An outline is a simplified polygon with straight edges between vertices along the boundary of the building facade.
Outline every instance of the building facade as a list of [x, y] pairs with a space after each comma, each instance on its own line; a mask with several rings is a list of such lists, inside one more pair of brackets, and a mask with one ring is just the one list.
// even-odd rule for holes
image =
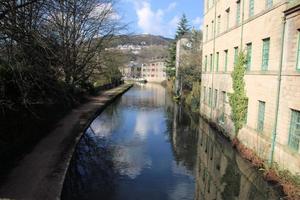
[[182, 37], [183, 38], [178, 39], [177, 43], [176, 44], [176, 50], [175, 75], [175, 94], [181, 94], [181, 91], [182, 87], [180, 86], [181, 82], [179, 76], [179, 70], [181, 66], [181, 63], [184, 58], [184, 57], [188, 52], [187, 48], [190, 44], [190, 34], [187, 34]]
[[202, 88], [201, 106], [200, 110], [201, 114], [228, 132], [231, 138], [235, 137], [228, 94], [233, 92], [231, 74], [234, 68], [234, 64], [241, 50], [246, 54], [247, 59], [245, 79], [246, 85], [246, 92], [248, 99], [248, 110], [246, 123], [237, 136], [242, 143], [255, 151], [257, 155], [270, 162], [276, 162], [281, 167], [295, 173], [300, 173], [300, 50], [299, 43], [300, 29], [299, 0], [205, 0], [205, 7], [203, 47]]
[[165, 58], [161, 57], [157, 58], [153, 58], [151, 59], [146, 63], [142, 64], [141, 75], [141, 77], [145, 79], [149, 82], [155, 82], [160, 83], [166, 80], [167, 80], [166, 73], [166, 67]]

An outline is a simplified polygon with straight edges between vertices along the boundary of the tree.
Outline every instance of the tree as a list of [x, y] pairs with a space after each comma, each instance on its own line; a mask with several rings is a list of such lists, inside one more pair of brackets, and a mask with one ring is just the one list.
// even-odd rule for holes
[[183, 14], [178, 24], [178, 25], [175, 37], [176, 40], [180, 39], [181, 37], [190, 31], [190, 28], [188, 24], [188, 20], [185, 14]]
[[236, 62], [234, 66], [234, 69], [231, 75], [232, 77], [232, 81], [233, 91], [235, 91], [231, 94], [229, 94], [229, 102], [232, 109], [232, 119], [234, 123], [235, 129], [235, 134], [237, 135], [239, 131], [243, 126], [246, 120], [247, 113], [248, 99], [246, 95], [245, 84], [244, 76], [246, 70], [245, 65], [247, 60], [246, 55], [242, 52], [240, 52]]
[[176, 46], [178, 39], [179, 39], [184, 35], [190, 31], [189, 24], [188, 26], [188, 21], [185, 14], [183, 14], [178, 24], [177, 30], [175, 36], [175, 40], [170, 44], [168, 52], [169, 52], [168, 58], [166, 61], [166, 72], [168, 77], [171, 78], [175, 77], [175, 73], [176, 69], [175, 70], [176, 60]]
[[50, 37], [55, 41], [56, 41], [57, 47], [56, 51], [60, 54], [59, 61], [64, 77], [65, 82], [73, 87], [84, 83], [88, 81], [90, 76], [96, 67], [97, 63], [95, 62], [91, 62], [95, 56], [101, 52], [104, 48], [103, 42], [112, 37], [120, 28], [114, 17], [113, 0], [67, 0], [63, 1], [59, 0], [51, 0], [49, 12], [47, 14], [50, 20], [49, 21], [46, 28], [52, 30]]

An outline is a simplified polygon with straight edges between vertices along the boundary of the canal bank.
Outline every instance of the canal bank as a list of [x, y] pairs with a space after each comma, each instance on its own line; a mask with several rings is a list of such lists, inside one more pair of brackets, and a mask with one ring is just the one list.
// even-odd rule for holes
[[15, 199], [60, 199], [60, 195], [65, 175], [69, 165], [72, 155], [77, 144], [89, 123], [104, 110], [104, 108], [133, 86], [130, 84], [125, 84], [116, 88], [106, 91], [95, 97], [91, 97], [87, 103], [73, 110], [58, 123], [52, 132], [38, 143], [31, 153], [25, 156], [16, 168], [12, 170], [8, 177], [6, 182], [0, 187], [0, 198]]

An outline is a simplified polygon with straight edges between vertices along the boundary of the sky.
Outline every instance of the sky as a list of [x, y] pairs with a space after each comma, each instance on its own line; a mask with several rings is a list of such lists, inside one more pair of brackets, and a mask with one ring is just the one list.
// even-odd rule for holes
[[171, 38], [174, 38], [175, 32], [179, 21], [184, 12], [187, 16], [190, 26], [198, 30], [202, 28], [203, 16], [203, 0], [119, 0], [119, 3], [116, 5], [122, 20], [124, 23], [128, 23], [128, 32], [135, 34], [148, 34], [159, 35]]

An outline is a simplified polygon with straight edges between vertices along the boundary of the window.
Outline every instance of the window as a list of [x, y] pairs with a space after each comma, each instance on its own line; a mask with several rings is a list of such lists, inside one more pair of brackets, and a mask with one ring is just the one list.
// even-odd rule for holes
[[298, 151], [299, 150], [300, 136], [300, 111], [292, 110], [292, 112], [290, 126], [289, 136], [288, 145], [291, 149]]
[[269, 57], [270, 43], [270, 38], [265, 39], [263, 41], [263, 45], [262, 60], [262, 70], [264, 71], [268, 70], [269, 61]]
[[213, 70], [213, 54], [210, 54], [210, 72], [214, 71]]
[[230, 8], [229, 7], [226, 11], [226, 28], [228, 31], [229, 27], [230, 13]]
[[297, 64], [296, 69], [299, 70], [300, 70], [300, 30], [298, 30], [298, 42], [297, 57]]
[[259, 101], [258, 115], [257, 130], [258, 132], [262, 132], [264, 128], [264, 123], [265, 107], [265, 102], [261, 101]]
[[273, 0], [266, 0], [266, 8], [270, 8], [273, 4]]
[[228, 59], [228, 50], [226, 50], [224, 51], [225, 55], [224, 58], [225, 56], [224, 63], [224, 71], [226, 72], [227, 71]]
[[218, 95], [218, 91], [216, 88], [215, 90], [214, 94], [215, 92], [214, 97], [214, 108], [218, 107], [217, 106]]
[[212, 176], [208, 175], [208, 181], [207, 185], [208, 183], [207, 189], [208, 187], [207, 192], [210, 193], [211, 183], [211, 177]]
[[249, 0], [249, 17], [252, 17], [254, 14], [254, 0]]
[[216, 72], [220, 71], [219, 70], [219, 52], [217, 52], [216, 55]]
[[205, 65], [204, 63], [205, 68], [204, 70], [206, 73], [207, 69], [207, 56], [205, 56]]
[[217, 34], [220, 34], [221, 24], [221, 17], [219, 14], [217, 21], [218, 19], [217, 24]]
[[206, 103], [206, 87], [204, 85], [203, 92], [203, 102]]
[[209, 88], [209, 106], [212, 106], [212, 88]]
[[206, 25], [206, 41], [208, 41], [208, 33], [209, 35], [208, 31], [209, 33], [208, 25]]
[[212, 21], [211, 24], [211, 38], [214, 38], [214, 21]]
[[234, 50], [234, 66], [236, 64], [238, 57], [238, 47], [235, 47]]
[[247, 71], [249, 71], [251, 67], [252, 55], [252, 43], [248, 43], [247, 46], [247, 59], [246, 57], [247, 61], [246, 67]]
[[237, 26], [240, 22], [240, 14], [241, 6], [240, 1], [235, 2], [237, 3], [236, 9], [237, 7], [236, 14], [236, 24]]
[[222, 109], [221, 107], [222, 110], [220, 118], [220, 122], [224, 123], [225, 121], [225, 110], [226, 96], [226, 92], [224, 91], [223, 90], [221, 95], [222, 101]]

